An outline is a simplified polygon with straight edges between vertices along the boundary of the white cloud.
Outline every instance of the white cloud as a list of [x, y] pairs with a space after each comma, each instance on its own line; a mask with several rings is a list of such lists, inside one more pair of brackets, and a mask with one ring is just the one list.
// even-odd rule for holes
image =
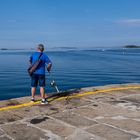
[[117, 22], [122, 24], [133, 25], [140, 25], [140, 19], [121, 19], [123, 20], [118, 20]]

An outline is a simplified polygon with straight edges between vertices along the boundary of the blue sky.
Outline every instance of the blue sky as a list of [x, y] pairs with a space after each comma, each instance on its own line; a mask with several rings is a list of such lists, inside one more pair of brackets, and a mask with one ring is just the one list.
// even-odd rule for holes
[[6, 47], [7, 48], [33, 48], [36, 44], [40, 43], [44, 43], [48, 48], [51, 47], [93, 47], [104, 46], [102, 47], [111, 46], [119, 46], [127, 44], [136, 44], [140, 45], [140, 12], [139, 8], [140, 4], [140, 0], [0, 0], [0, 48]]

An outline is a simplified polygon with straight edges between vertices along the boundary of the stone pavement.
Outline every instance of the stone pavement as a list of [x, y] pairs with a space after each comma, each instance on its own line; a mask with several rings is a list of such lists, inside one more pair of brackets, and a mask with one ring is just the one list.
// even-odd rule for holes
[[[0, 111], [0, 140], [140, 140], [140, 88], [134, 88], [126, 90], [119, 90], [107, 92], [100, 92], [98, 93], [80, 97], [70, 98], [69, 97], [63, 100], [55, 100], [51, 102], [47, 105], [40, 105], [40, 104], [29, 106], [13, 109], [9, 109]], [[96, 87], [84, 88], [79, 91], [79, 93], [72, 93], [75, 95], [80, 93], [84, 93], [88, 91], [98, 91], [106, 89], [122, 87], [136, 86], [140, 86], [140, 84], [119, 84], [117, 85], [111, 85]], [[0, 108], [7, 106], [16, 105], [30, 101], [30, 97], [24, 97], [22, 98], [12, 99], [10, 100], [0, 101]]]

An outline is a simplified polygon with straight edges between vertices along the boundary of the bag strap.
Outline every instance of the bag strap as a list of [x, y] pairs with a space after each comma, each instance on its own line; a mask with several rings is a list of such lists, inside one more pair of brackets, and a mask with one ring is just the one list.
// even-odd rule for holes
[[41, 52], [38, 58], [39, 61], [40, 59], [43, 54], [42, 52]]

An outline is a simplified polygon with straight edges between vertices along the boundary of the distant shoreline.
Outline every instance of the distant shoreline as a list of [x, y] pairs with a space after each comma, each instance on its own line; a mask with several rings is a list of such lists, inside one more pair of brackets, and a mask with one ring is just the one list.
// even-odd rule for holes
[[124, 48], [140, 48], [140, 46], [136, 45], [128, 45], [124, 46]]
[[[59, 51], [70, 50], [68, 51], [77, 50], [98, 50], [102, 49], [100, 50], [115, 49], [123, 49], [124, 48], [129, 49], [133, 49], [134, 48], [135, 49], [140, 48], [140, 46], [138, 45], [124, 45], [126, 46], [112, 47], [90, 47], [86, 48], [85, 46], [85, 48], [71, 47], [54, 47], [48, 48], [45, 50], [50, 51]], [[37, 49], [34, 48], [0, 48], [0, 51], [33, 51]]]
[[34, 50], [36, 49], [31, 49], [33, 48], [29, 49], [13, 49], [15, 48], [11, 49], [5, 48], [0, 48], [0, 50], [4, 51], [13, 50]]

